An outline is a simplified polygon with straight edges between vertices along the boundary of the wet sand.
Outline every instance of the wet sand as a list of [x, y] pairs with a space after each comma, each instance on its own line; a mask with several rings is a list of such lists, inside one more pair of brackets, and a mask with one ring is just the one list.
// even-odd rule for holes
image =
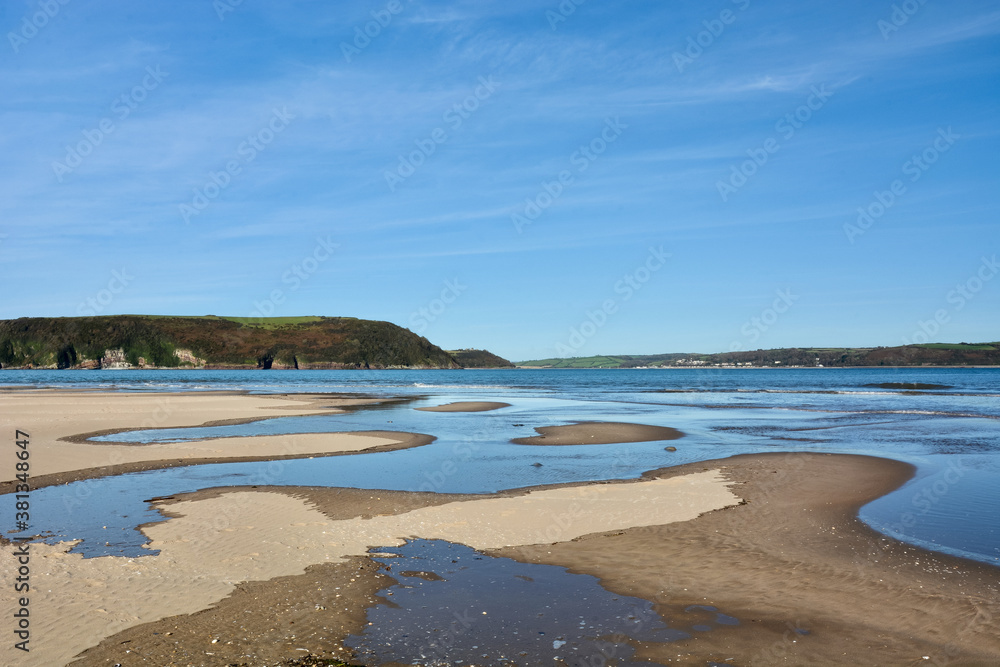
[[[204, 463], [257, 461], [392, 450], [432, 443], [434, 436], [384, 431], [219, 438], [177, 443], [147, 444], [87, 441], [91, 437], [139, 429], [154, 429], [244, 423], [275, 417], [339, 413], [350, 407], [373, 403], [374, 399], [329, 395], [250, 395], [232, 392], [147, 393], [34, 390], [0, 393], [0, 428], [10, 432], [19, 429], [30, 434], [32, 488], [136, 471]], [[5, 470], [11, 478], [0, 480], [0, 494], [13, 491], [13, 465]]]
[[[449, 540], [526, 562], [554, 564], [598, 577], [610, 591], [651, 600], [664, 619], [683, 617], [690, 605], [714, 605], [741, 620], [740, 626], [716, 626], [683, 642], [638, 646], [637, 656], [659, 663], [754, 665], [792, 664], [965, 665], [1000, 664], [1000, 568], [926, 552], [879, 535], [855, 518], [860, 506], [902, 485], [914, 472], [908, 464], [863, 456], [796, 453], [741, 456], [659, 470], [637, 480], [556, 486], [477, 496], [318, 488], [214, 489], [159, 502], [171, 519], [143, 528], [161, 555], [139, 559], [93, 558], [65, 553], [69, 546], [32, 545], [32, 653], [27, 657], [0, 646], [0, 664], [62, 665], [84, 650], [79, 665], [233, 665], [290, 664], [306, 655], [351, 658], [341, 641], [364, 628], [366, 609], [392, 580], [364, 555], [369, 547], [395, 546], [408, 537]], [[341, 408], [332, 397], [264, 397], [235, 394], [149, 395], [25, 391], [0, 395], [4, 427], [32, 429], [32, 467], [56, 456], [50, 476], [78, 474], [71, 466], [122, 472], [127, 465], [180, 465], [160, 459], [108, 464], [108, 447], [151, 453], [147, 445], [83, 445], [70, 439], [83, 431], [150, 427], [142, 421], [164, 400], [171, 409], [155, 426], [200, 425], [226, 416], [247, 420]], [[637, 424], [583, 424], [538, 429], [546, 444], [626, 441], [623, 436], [660, 440], [680, 432]], [[10, 581], [16, 559], [0, 559], [0, 579]], [[396, 447], [407, 434], [380, 434]], [[225, 447], [224, 439], [200, 441], [202, 447]], [[5, 609], [12, 603], [10, 589], [0, 596]], [[271, 457], [303, 455], [273, 452]]]
[[[589, 533], [690, 520], [704, 513], [739, 502], [715, 470], [676, 476], [614, 484], [562, 486], [494, 497], [430, 498], [434, 505], [417, 507], [403, 513], [390, 513], [423, 498], [415, 494], [389, 494], [383, 503], [380, 493], [335, 491], [339, 500], [352, 497], [361, 501], [346, 518], [342, 506], [335, 509], [337, 520], [292, 490], [237, 490], [182, 497], [166, 506], [170, 519], [143, 528], [158, 556], [138, 558], [89, 558], [65, 552], [69, 545], [31, 545], [32, 561], [38, 587], [30, 601], [36, 618], [33, 657], [45, 665], [61, 664], [99, 641], [132, 626], [153, 623], [170, 616], [194, 614], [230, 596], [239, 582], [260, 582], [304, 573], [310, 566], [364, 556], [371, 547], [400, 546], [409, 535], [459, 542], [481, 550], [573, 539]], [[147, 656], [149, 649], [139, 647], [140, 641], [115, 638], [109, 645]], [[210, 646], [199, 646], [205, 664], [224, 664], [206, 654], [217, 652]], [[0, 575], [14, 578], [13, 559], [0, 563]], [[231, 621], [241, 622], [260, 605], [244, 606]], [[362, 600], [344, 599], [344, 612], [359, 611]], [[14, 659], [12, 648], [0, 646], [0, 655], [7, 661]], [[303, 641], [298, 628], [288, 627], [299, 643]], [[231, 629], [224, 634], [228, 642], [237, 638]], [[171, 664], [159, 655], [151, 664]], [[239, 645], [242, 652], [265, 648]], [[311, 490], [320, 497], [331, 490]]]
[[717, 627], [690, 640], [640, 648], [636, 657], [664, 663], [705, 664], [709, 661], [739, 665], [943, 665], [1000, 665], [1000, 569], [966, 560], [935, 554], [881, 536], [855, 517], [861, 506], [908, 481], [914, 470], [906, 463], [861, 456], [796, 453], [739, 456], [716, 462], [746, 504], [705, 515], [694, 521], [585, 537], [572, 542], [501, 550], [500, 554], [529, 562], [557, 564], [599, 577], [609, 590], [651, 599], [663, 617], [683, 618], [689, 605], [713, 605], [742, 620], [736, 628]]
[[674, 428], [629, 423], [607, 422], [581, 422], [568, 425], [537, 427], [538, 436], [512, 439], [512, 443], [526, 445], [572, 445], [625, 443], [680, 439], [684, 434]]
[[[717, 626], [688, 640], [661, 645], [641, 645], [637, 655], [661, 664], [802, 665], [989, 665], [1000, 661], [1000, 571], [984, 564], [932, 554], [878, 535], [855, 518], [858, 507], [902, 484], [913, 474], [908, 464], [862, 456], [799, 453], [743, 456], [652, 472], [645, 479], [667, 479], [718, 469], [743, 502], [687, 521], [612, 530], [596, 528], [580, 538], [569, 532], [552, 543], [494, 549], [491, 553], [528, 562], [553, 564], [598, 577], [610, 591], [650, 599], [666, 620], [688, 617], [688, 605], [713, 605], [740, 619], [740, 626]], [[366, 608], [379, 590], [395, 581], [365, 558], [352, 556], [343, 561], [307, 566], [305, 573], [237, 585], [230, 595], [201, 613], [171, 617], [125, 630], [86, 652], [77, 665], [127, 664], [138, 655], [157, 665], [284, 664], [307, 655], [351, 659], [341, 640], [364, 629]], [[472, 501], [476, 497], [309, 488], [294, 493], [330, 520], [382, 514], [393, 517], [428, 505]], [[604, 503], [583, 501], [584, 517], [600, 513]], [[639, 488], [635, 483], [607, 483], [579, 487], [583, 489], [617, 486]], [[207, 491], [204, 500], [227, 493]]]
[[490, 411], [506, 407], [510, 407], [510, 403], [479, 401], [473, 402], [454, 402], [437, 406], [414, 408], [417, 410], [431, 412], [479, 412]]

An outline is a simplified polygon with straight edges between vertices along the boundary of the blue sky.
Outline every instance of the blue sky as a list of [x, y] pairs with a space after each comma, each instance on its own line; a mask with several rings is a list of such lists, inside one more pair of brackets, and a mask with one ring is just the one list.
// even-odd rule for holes
[[340, 315], [393, 321], [446, 348], [484, 347], [512, 359], [615, 353], [641, 353], [1000, 339], [1000, 280], [997, 274], [999, 191], [1000, 7], [994, 2], [758, 2], [447, 2], [277, 2], [210, 0], [153, 3], [39, 1], [2, 3], [0, 59], [0, 317], [133, 313], [193, 315]]

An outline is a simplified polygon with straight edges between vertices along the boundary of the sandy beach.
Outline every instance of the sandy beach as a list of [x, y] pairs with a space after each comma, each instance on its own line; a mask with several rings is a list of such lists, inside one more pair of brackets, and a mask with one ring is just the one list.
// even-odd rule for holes
[[719, 628], [688, 641], [641, 647], [636, 656], [667, 664], [705, 664], [709, 661], [737, 665], [916, 665], [920, 664], [983, 665], [1000, 663], [1000, 569], [911, 547], [879, 534], [856, 518], [859, 507], [901, 485], [912, 475], [912, 466], [890, 460], [851, 455], [791, 453], [741, 456], [671, 469], [670, 475], [710, 465], [718, 467], [745, 503], [689, 522], [629, 530], [617, 535], [595, 534], [571, 542], [500, 550], [502, 554], [533, 562], [556, 564], [599, 577], [609, 590], [649, 598], [664, 618], [684, 618], [690, 605], [713, 605], [744, 621], [737, 627]]
[[[169, 519], [143, 528], [157, 557], [88, 559], [66, 552], [70, 545], [31, 544], [33, 640], [30, 656], [2, 646], [2, 663], [18, 665], [282, 665], [307, 655], [352, 659], [342, 640], [365, 627], [367, 609], [393, 578], [365, 555], [414, 537], [445, 540], [525, 562], [556, 565], [597, 577], [609, 591], [650, 600], [663, 619], [688, 620], [709, 604], [741, 620], [739, 625], [717, 625], [688, 639], [664, 644], [635, 644], [637, 656], [661, 664], [771, 665], [775, 664], [982, 665], [1000, 661], [1000, 571], [989, 566], [923, 551], [874, 533], [855, 517], [860, 506], [902, 485], [914, 472], [908, 464], [864, 456], [799, 453], [740, 456], [658, 470], [638, 480], [552, 486], [475, 496], [310, 487], [214, 488], [157, 502]], [[164, 396], [62, 392], [0, 393], [5, 426], [32, 432], [32, 464], [49, 476], [109, 466], [108, 451], [139, 452], [130, 463], [160, 465], [156, 456], [197, 460], [220, 458], [231, 452], [258, 457], [356, 451], [364, 445], [399, 446], [408, 436], [335, 435], [285, 436], [304, 449], [291, 453], [265, 438], [222, 439], [172, 445], [85, 445], [71, 440], [82, 433], [141, 427], [158, 400], [167, 399], [173, 410], [156, 426], [198, 425], [229, 419], [258, 419], [277, 414], [311, 414], [341, 407], [331, 399], [247, 396], [234, 394]], [[580, 424], [562, 428], [567, 444], [623, 436], [622, 425]], [[15, 560], [0, 560], [0, 574], [6, 582], [15, 576]], [[12, 592], [4, 592], [4, 605], [13, 605]]]
[[[434, 437], [418, 434], [384, 432], [307, 434], [211, 439], [185, 442], [141, 445], [132, 443], [88, 442], [87, 438], [133, 430], [201, 426], [247, 422], [276, 417], [337, 413], [351, 406], [372, 403], [374, 399], [319, 395], [251, 395], [225, 392], [173, 393], [142, 393], [40, 390], [0, 392], [0, 427], [12, 432], [15, 428], [31, 434], [33, 488], [134, 471], [210, 462], [267, 460], [370, 451], [382, 451], [426, 444]], [[12, 477], [0, 479], [0, 493], [10, 493]], [[13, 467], [0, 474], [12, 475]]]

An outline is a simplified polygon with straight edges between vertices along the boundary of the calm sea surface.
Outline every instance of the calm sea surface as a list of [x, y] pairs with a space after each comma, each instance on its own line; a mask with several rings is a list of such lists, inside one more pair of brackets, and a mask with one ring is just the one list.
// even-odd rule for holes
[[[538, 484], [633, 477], [659, 467], [753, 452], [806, 451], [863, 453], [915, 463], [919, 474], [901, 489], [864, 507], [860, 516], [874, 528], [913, 544], [1000, 565], [1000, 369], [916, 369], [590, 370], [327, 371], [0, 371], [0, 386], [78, 388], [152, 392], [242, 390], [256, 393], [341, 392], [407, 399], [340, 415], [280, 418], [236, 426], [142, 431], [105, 438], [118, 441], [156, 442], [228, 435], [283, 435], [293, 433], [368, 430], [414, 431], [438, 436], [432, 445], [394, 452], [258, 463], [212, 464], [130, 474], [33, 491], [31, 534], [44, 530], [48, 541], [83, 539], [75, 549], [87, 555], [150, 555], [136, 526], [161, 517], [144, 500], [208, 487], [259, 484], [340, 486], [445, 492], [487, 493]], [[548, 448], [510, 445], [511, 438], [534, 434], [533, 428], [585, 420], [609, 420], [673, 426], [687, 435], [673, 442]], [[462, 400], [500, 400], [513, 405], [488, 413], [426, 413], [412, 408]], [[13, 531], [14, 502], [0, 498], [0, 530]], [[889, 383], [917, 383], [940, 386], [913, 390], [880, 386]], [[664, 451], [665, 443], [678, 447], [676, 452]]]

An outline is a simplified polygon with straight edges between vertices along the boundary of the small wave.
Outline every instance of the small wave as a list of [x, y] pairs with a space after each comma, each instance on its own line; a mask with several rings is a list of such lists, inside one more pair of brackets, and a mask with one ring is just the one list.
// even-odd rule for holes
[[948, 411], [922, 410], [873, 410], [869, 411], [865, 410], [862, 414], [906, 414], [930, 416], [958, 417], [969, 418], [1000, 419], [1000, 415], [994, 415]]
[[951, 385], [937, 384], [914, 382], [886, 382], [882, 383], [865, 384], [864, 387], [870, 387], [886, 389], [920, 390], [943, 389], [949, 389], [954, 387]]
[[525, 388], [507, 385], [475, 385], [469, 384], [465, 385], [461, 384], [429, 384], [414, 382], [411, 386], [422, 388], [445, 389], [479, 389], [504, 390]]

